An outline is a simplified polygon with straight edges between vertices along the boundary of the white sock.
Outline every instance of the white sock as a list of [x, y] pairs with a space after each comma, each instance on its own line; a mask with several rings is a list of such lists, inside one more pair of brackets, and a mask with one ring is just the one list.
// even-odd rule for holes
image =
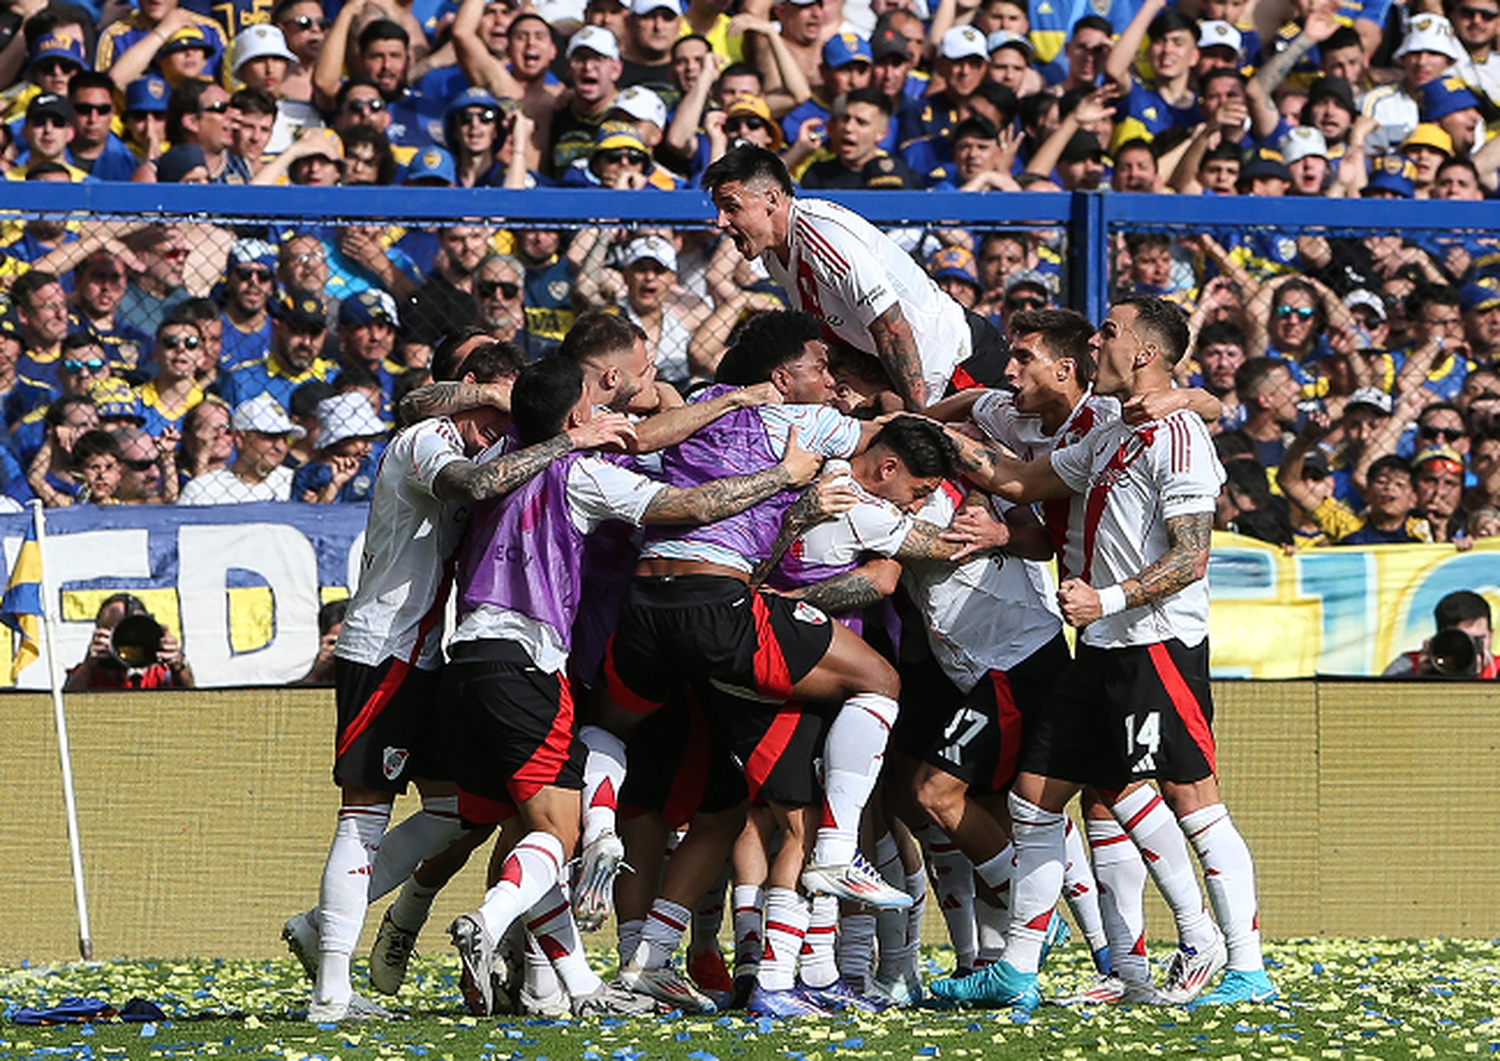
[[1112, 812], [1139, 849], [1154, 882], [1172, 910], [1181, 945], [1195, 950], [1212, 945], [1214, 938], [1214, 927], [1207, 911], [1181, 827], [1160, 795], [1148, 786], [1143, 786], [1123, 797], [1111, 807]]
[[818, 895], [811, 898], [808, 926], [800, 953], [802, 983], [814, 988], [829, 987], [838, 977], [838, 969], [835, 957], [835, 936], [838, 920], [838, 900], [835, 896]]
[[974, 912], [974, 869], [968, 859], [936, 825], [928, 824], [915, 833], [922, 843], [935, 897], [947, 928], [950, 940], [955, 950], [958, 965], [970, 969], [977, 955], [977, 929]]
[[565, 857], [561, 842], [550, 833], [535, 830], [521, 838], [503, 862], [499, 881], [486, 894], [479, 911], [491, 945], [502, 936], [510, 924], [538, 903], [558, 882]]
[[839, 975], [857, 993], [864, 993], [870, 981], [876, 933], [876, 916], [871, 913], [856, 913], [842, 915], [837, 935], [836, 958]]
[[594, 725], [583, 725], [579, 731], [579, 739], [587, 749], [584, 767], [583, 812], [581, 846], [586, 846], [604, 832], [616, 830], [617, 799], [626, 775], [627, 752], [624, 742], [613, 733]]
[[766, 910], [765, 945], [757, 973], [759, 985], [766, 991], [790, 990], [795, 985], [796, 965], [810, 919], [810, 910], [805, 899], [792, 889], [773, 887], [766, 890], [765, 906]]
[[423, 797], [421, 810], [409, 816], [385, 833], [379, 852], [373, 863], [369, 883], [369, 899], [376, 900], [403, 884], [422, 861], [442, 851], [464, 833], [459, 813], [457, 796]]
[[731, 868], [727, 862], [719, 876], [694, 906], [692, 913], [691, 929], [688, 954], [692, 957], [706, 952], [719, 950], [719, 935], [722, 928], [725, 910], [725, 893]]
[[433, 900], [440, 890], [440, 886], [428, 887], [420, 884], [415, 877], [409, 877], [389, 909], [391, 920], [399, 927], [409, 932], [419, 933], [428, 918]]
[[677, 903], [659, 897], [654, 900], [643, 926], [640, 941], [630, 964], [648, 968], [659, 968], [669, 963], [678, 946], [691, 918], [691, 911]]
[[1066, 854], [1066, 814], [1044, 810], [1012, 792], [1008, 798], [1013, 827], [1016, 864], [1013, 879], [1011, 924], [1006, 939], [1005, 960], [1020, 972], [1035, 974], [1039, 967], [1041, 950], [1047, 927], [1061, 892]]
[[371, 866], [378, 854], [391, 809], [390, 804], [341, 807], [322, 878], [319, 897], [320, 965], [313, 998], [320, 1002], [347, 1002], [352, 994], [349, 972], [351, 957], [357, 945], [368, 907]]
[[1004, 957], [1005, 935], [1009, 927], [1010, 919], [1008, 906], [1001, 906], [996, 902], [997, 894], [994, 889], [985, 886], [976, 889], [976, 898], [974, 909], [977, 932], [978, 950], [972, 967], [977, 969], [992, 964]]
[[752, 884], [736, 884], [732, 890], [733, 913], [733, 925], [735, 937], [735, 969], [739, 970], [758, 963], [763, 946], [762, 932], [764, 892], [761, 886]]
[[525, 937], [524, 955], [525, 963], [525, 984], [534, 998], [543, 999], [555, 994], [561, 987], [555, 968], [534, 937], [528, 932]]
[[640, 943], [643, 928], [645, 923], [644, 919], [633, 919], [628, 921], [619, 922], [617, 928], [617, 950], [619, 965], [622, 969], [630, 963]]
[[1184, 816], [1180, 821], [1199, 858], [1215, 915], [1226, 937], [1229, 970], [1256, 971], [1263, 968], [1253, 861], [1247, 845], [1233, 824], [1224, 804], [1214, 804]]
[[555, 884], [534, 907], [527, 911], [527, 931], [550, 962], [572, 998], [590, 995], [599, 988], [601, 981], [588, 965], [569, 900], [560, 887]]
[[1085, 822], [1098, 888], [1100, 909], [1110, 949], [1111, 974], [1131, 983], [1145, 983], [1151, 981], [1145, 938], [1144, 889], [1148, 871], [1139, 851], [1116, 820], [1090, 819]]
[[829, 728], [824, 745], [824, 804], [823, 825], [819, 828], [811, 860], [815, 865], [842, 865], [852, 861], [857, 845], [859, 824], [863, 810], [878, 780], [884, 760], [885, 747], [899, 710], [895, 700], [877, 693], [858, 693], [845, 701]]
[[1091, 953], [1107, 945], [1107, 939], [1099, 906], [1097, 883], [1081, 835], [1070, 818], [1066, 824], [1066, 860], [1064, 870], [1063, 893], [1077, 925], [1088, 944]]

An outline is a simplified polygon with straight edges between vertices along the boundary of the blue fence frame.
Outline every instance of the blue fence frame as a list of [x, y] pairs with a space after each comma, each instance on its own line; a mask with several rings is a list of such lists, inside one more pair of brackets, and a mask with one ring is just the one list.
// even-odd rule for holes
[[[1438, 229], [1488, 229], [1500, 235], [1500, 202], [1456, 202], [1113, 194], [1109, 192], [1013, 193], [848, 192], [827, 194], [879, 225], [937, 224], [990, 226], [1063, 227], [1068, 233], [1070, 292], [1075, 307], [1097, 321], [1108, 304], [1109, 234], [1120, 227], [1168, 227], [1195, 230], [1265, 226], [1385, 233]], [[4, 209], [32, 213], [109, 216], [153, 214], [194, 215], [209, 221], [264, 218], [354, 222], [396, 219], [437, 223], [466, 217], [511, 225], [542, 224], [567, 226], [621, 223], [712, 224], [713, 210], [707, 197], [699, 192], [616, 192], [587, 189], [414, 189], [394, 187], [308, 188], [158, 184], [25, 182], [5, 184]]]

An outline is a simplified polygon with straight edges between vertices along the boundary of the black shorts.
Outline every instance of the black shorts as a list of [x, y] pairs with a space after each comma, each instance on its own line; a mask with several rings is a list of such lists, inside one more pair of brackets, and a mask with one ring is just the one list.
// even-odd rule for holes
[[628, 772], [618, 798], [620, 817], [627, 818], [643, 813], [658, 813], [672, 829], [685, 827], [697, 813], [718, 813], [736, 807], [746, 796], [744, 781], [732, 761], [728, 738], [721, 727], [710, 727], [705, 714], [694, 698], [673, 701], [641, 722], [627, 743]]
[[1008, 671], [991, 671], [974, 686], [925, 755], [926, 762], [965, 782], [974, 793], [998, 793], [1007, 790], [1017, 773], [1025, 743], [1038, 715], [1045, 709], [1053, 687], [1072, 661], [1061, 631], [1053, 639]]
[[439, 707], [440, 671], [419, 669], [391, 657], [374, 667], [335, 657], [335, 684], [337, 716], [335, 779], [344, 784], [398, 794], [405, 792], [410, 779], [447, 779], [451, 774], [441, 755]]
[[780, 703], [753, 701], [716, 690], [714, 702], [715, 717], [722, 720], [730, 732], [735, 758], [743, 770], [745, 787], [752, 803], [804, 806], [822, 801], [821, 762], [824, 742], [835, 706], [809, 706], [795, 701]]
[[922, 761], [950, 719], [963, 706], [964, 694], [947, 676], [934, 656], [929, 653], [918, 661], [900, 661], [897, 665], [901, 683], [900, 710], [889, 741], [892, 750], [913, 760]]
[[651, 713], [686, 689], [705, 682], [783, 701], [790, 698], [792, 687], [812, 670], [826, 653], [833, 637], [832, 622], [826, 614], [811, 605], [776, 595], [752, 592], [746, 584], [725, 576], [693, 575], [669, 577], [636, 577], [623, 606], [618, 626], [606, 652], [605, 669], [609, 694], [620, 707], [639, 714]]
[[[457, 643], [450, 650], [450, 662], [445, 669], [444, 696], [450, 705], [451, 723], [444, 736], [461, 792], [498, 804], [525, 802], [547, 785], [581, 791], [585, 750], [577, 737], [573, 702], [567, 677], [539, 669], [520, 645], [502, 639]], [[479, 820], [464, 812], [469, 821]]]
[[1004, 371], [1010, 358], [1009, 345], [995, 324], [966, 309], [966, 319], [971, 335], [971, 355], [954, 368], [946, 394], [951, 394], [975, 387], [1002, 388], [1007, 386]]
[[1176, 640], [1117, 649], [1099, 649], [1080, 644], [1075, 662], [1057, 683], [1046, 709], [1039, 715], [1023, 759], [1023, 770], [1093, 786], [1107, 793], [1121, 791], [1131, 782], [1153, 778], [1174, 783], [1194, 783], [1215, 774], [1215, 745], [1212, 732], [1213, 708], [1208, 663], [1208, 639], [1189, 649]]

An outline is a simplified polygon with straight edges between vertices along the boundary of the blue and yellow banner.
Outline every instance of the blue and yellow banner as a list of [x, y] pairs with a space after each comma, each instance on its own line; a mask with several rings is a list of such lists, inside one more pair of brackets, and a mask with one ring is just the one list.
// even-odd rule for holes
[[15, 684], [21, 671], [39, 657], [39, 633], [43, 614], [41, 596], [42, 560], [40, 548], [35, 535], [35, 524], [28, 515], [25, 535], [10, 570], [6, 591], [0, 603], [0, 623], [19, 634], [19, 644], [14, 646], [10, 672], [10, 684]]

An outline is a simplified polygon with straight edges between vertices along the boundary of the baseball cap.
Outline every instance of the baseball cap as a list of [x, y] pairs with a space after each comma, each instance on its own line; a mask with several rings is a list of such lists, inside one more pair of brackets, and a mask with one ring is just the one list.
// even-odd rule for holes
[[998, 30], [989, 34], [986, 43], [987, 53], [991, 54], [1002, 48], [1009, 47], [1021, 52], [1029, 63], [1035, 54], [1035, 47], [1027, 36], [1004, 30]]
[[138, 426], [146, 423], [139, 398], [126, 381], [116, 376], [93, 381], [88, 387], [88, 394], [94, 401], [100, 420], [130, 420]]
[[1411, 20], [1406, 37], [1394, 53], [1393, 58], [1398, 60], [1410, 52], [1423, 51], [1441, 54], [1456, 62], [1461, 60], [1465, 54], [1448, 19], [1440, 15], [1423, 13]]
[[323, 399], [317, 406], [318, 435], [317, 448], [325, 449], [349, 438], [378, 437], [385, 435], [388, 429], [375, 412], [366, 396], [356, 391], [348, 391]]
[[410, 185], [420, 181], [446, 185], [456, 184], [456, 166], [452, 155], [440, 148], [428, 147], [418, 152], [409, 164], [402, 183]]
[[261, 23], [249, 26], [239, 31], [235, 38], [233, 72], [237, 74], [244, 64], [254, 59], [269, 57], [276, 57], [295, 62], [296, 56], [288, 49], [283, 31], [278, 27], [269, 24]]
[[784, 139], [780, 125], [772, 116], [768, 103], [762, 96], [749, 93], [740, 93], [731, 99], [725, 108], [726, 117], [751, 116], [761, 119], [767, 125], [773, 140], [772, 149], [777, 150], [783, 145]]
[[1253, 152], [1242, 164], [1238, 181], [1243, 182], [1256, 178], [1271, 178], [1284, 180], [1290, 183], [1291, 177], [1283, 157], [1279, 151], [1261, 146]]
[[566, 57], [570, 58], [580, 49], [587, 49], [607, 58], [619, 60], [621, 56], [618, 43], [613, 33], [604, 27], [588, 25], [581, 28], [569, 39], [566, 49]]
[[1308, 103], [1312, 104], [1326, 98], [1334, 98], [1351, 116], [1358, 113], [1352, 89], [1347, 80], [1338, 77], [1324, 76], [1312, 82], [1308, 89]]
[[1086, 130], [1078, 130], [1072, 136], [1059, 155], [1059, 162], [1077, 162], [1092, 158], [1097, 159], [1103, 157], [1103, 149], [1096, 135]]
[[326, 325], [326, 307], [321, 295], [315, 292], [306, 290], [290, 290], [268, 301], [268, 308], [273, 318], [294, 327], [312, 325]]
[[1391, 395], [1376, 387], [1368, 386], [1356, 389], [1347, 399], [1345, 407], [1346, 412], [1358, 406], [1373, 408], [1380, 416], [1387, 417], [1392, 415], [1394, 406]]
[[680, 15], [684, 12], [680, 0], [630, 0], [629, 9], [632, 13], [638, 16], [643, 16], [659, 9], [668, 9], [675, 15]]
[[973, 254], [966, 248], [959, 246], [951, 246], [938, 251], [929, 257], [927, 264], [927, 270], [934, 280], [943, 279], [956, 279], [978, 286], [977, 269]]
[[385, 323], [395, 327], [400, 324], [394, 300], [387, 292], [377, 289], [366, 289], [358, 294], [343, 300], [339, 306], [338, 323], [342, 326], [355, 326], [373, 323]]
[[23, 330], [18, 318], [12, 307], [7, 304], [0, 311], [0, 338], [6, 338], [18, 342], [23, 342]]
[[1439, 125], [1431, 122], [1423, 122], [1415, 127], [1401, 144], [1401, 149], [1418, 146], [1425, 146], [1433, 148], [1450, 156], [1455, 152], [1451, 135]]
[[943, 58], [954, 60], [973, 57], [988, 61], [989, 52], [985, 35], [975, 27], [967, 25], [950, 28], [942, 37], [939, 48], [939, 55]]
[[665, 130], [667, 123], [667, 107], [660, 97], [652, 90], [643, 86], [637, 85], [622, 89], [616, 96], [609, 109], [611, 111], [622, 111], [633, 119], [650, 122]]
[[67, 99], [54, 93], [43, 93], [33, 97], [26, 110], [25, 117], [27, 123], [42, 117], [52, 117], [70, 124], [74, 118], [73, 108]]
[[190, 25], [177, 30], [157, 52], [157, 58], [169, 56], [183, 51], [195, 49], [204, 51], [210, 59], [218, 53], [218, 46], [207, 35], [202, 27], [195, 25]]
[[1200, 23], [1197, 45], [1200, 49], [1212, 47], [1222, 47], [1231, 48], [1238, 56], [1243, 44], [1242, 32], [1225, 20], [1208, 20]]
[[1462, 474], [1464, 470], [1464, 459], [1458, 452], [1448, 445], [1440, 445], [1428, 448], [1418, 453], [1412, 463], [1413, 472], [1430, 463], [1438, 463], [1446, 470], [1456, 474]]
[[1320, 447], [1315, 446], [1308, 451], [1304, 457], [1303, 464], [1303, 477], [1321, 479], [1329, 474], [1329, 465], [1327, 453]]
[[1488, 310], [1500, 305], [1500, 279], [1493, 277], [1484, 277], [1463, 287], [1460, 293], [1461, 309], [1466, 312]]
[[1401, 198], [1414, 198], [1416, 167], [1409, 159], [1400, 155], [1387, 155], [1372, 160], [1370, 177], [1365, 188], [1361, 194], [1366, 197], [1373, 191], [1383, 191]]
[[678, 266], [676, 251], [669, 242], [657, 235], [649, 235], [634, 239], [626, 248], [621, 261], [622, 267], [627, 267], [643, 260], [653, 260], [675, 273]]
[[837, 68], [858, 62], [869, 64], [873, 62], [871, 46], [867, 40], [855, 33], [845, 32], [830, 38], [824, 45], [822, 52], [822, 60], [829, 68]]
[[596, 133], [594, 148], [595, 152], [619, 148], [633, 148], [649, 155], [648, 150], [632, 123], [616, 121], [607, 121], [602, 123]]
[[1467, 109], [1479, 109], [1479, 100], [1460, 78], [1449, 76], [1436, 79], [1422, 86], [1420, 90], [1421, 101], [1420, 116], [1423, 123], [1436, 122], [1447, 115]]
[[444, 115], [446, 121], [451, 121], [456, 114], [466, 109], [478, 107], [486, 107], [498, 111], [502, 109], [502, 104], [494, 95], [484, 88], [470, 87], [457, 95], [450, 101], [445, 109]]
[[875, 33], [870, 42], [872, 57], [876, 60], [894, 55], [905, 57], [909, 54], [909, 39], [895, 29], [887, 28]]
[[[294, 438], [304, 437], [306, 433], [304, 429], [292, 423], [286, 412], [271, 394], [264, 392], [241, 403], [232, 413], [231, 426], [235, 431], [290, 436]], [[363, 396], [355, 394], [359, 399], [369, 405]]]
[[147, 75], [128, 83], [125, 92], [125, 112], [148, 112], [161, 113], [166, 111], [170, 89], [164, 79], [155, 75]]
[[1346, 307], [1352, 308], [1359, 306], [1366, 308], [1374, 312], [1380, 321], [1385, 321], [1388, 315], [1384, 301], [1378, 294], [1366, 288], [1357, 288], [1345, 295], [1343, 300]]
[[70, 62], [82, 69], [92, 69], [85, 52], [82, 42], [68, 33], [52, 32], [37, 39], [30, 56], [30, 63], [34, 65], [47, 59], [59, 59]]
[[1291, 128], [1279, 143], [1284, 163], [1288, 165], [1308, 157], [1318, 157], [1327, 158], [1328, 152], [1326, 141], [1322, 132], [1313, 126], [1304, 125]]
[[265, 240], [253, 238], [240, 238], [233, 243], [227, 256], [226, 274], [241, 265], [258, 264], [275, 271], [278, 261], [278, 252], [276, 247]]
[[1018, 287], [1034, 287], [1043, 293], [1050, 299], [1053, 293], [1052, 284], [1044, 274], [1034, 269], [1025, 269], [1016, 272], [1006, 279], [1004, 286], [1004, 294], [1008, 295]]

